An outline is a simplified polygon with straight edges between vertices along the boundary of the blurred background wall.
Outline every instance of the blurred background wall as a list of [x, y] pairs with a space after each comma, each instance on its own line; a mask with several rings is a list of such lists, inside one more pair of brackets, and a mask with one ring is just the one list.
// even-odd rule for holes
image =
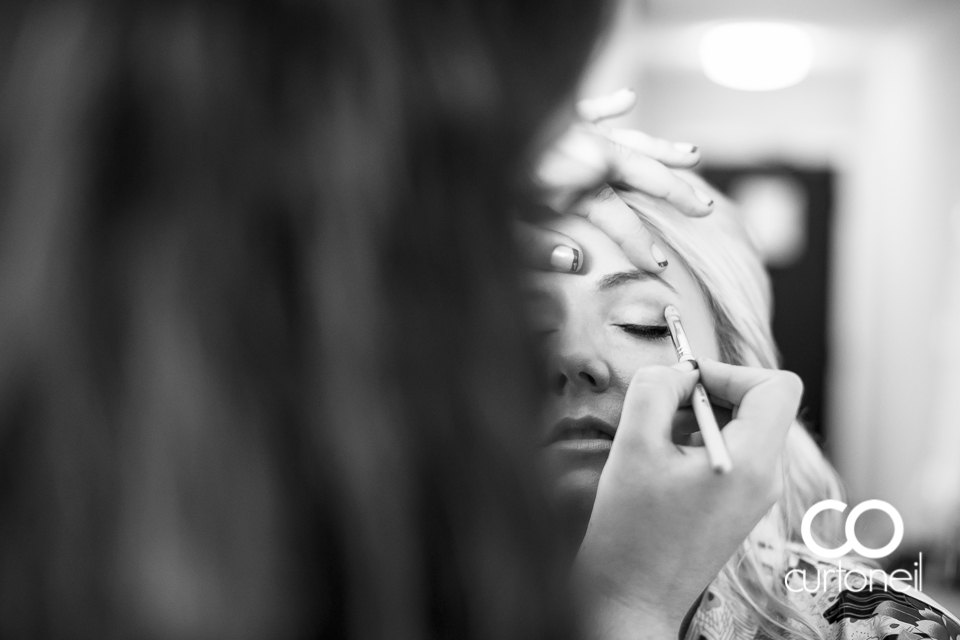
[[[798, 261], [818, 242], [824, 243], [824, 253], [804, 268], [814, 281], [822, 268], [824, 306], [816, 312], [824, 334], [801, 327], [800, 343], [823, 355], [814, 367], [822, 405], [814, 415], [806, 414], [848, 486], [851, 504], [875, 497], [892, 503], [904, 517], [907, 548], [957, 549], [960, 515], [960, 253], [960, 1], [947, 0], [629, 0], [622, 4], [616, 27], [583, 87], [583, 96], [599, 95], [628, 85], [639, 92], [639, 108], [618, 122], [672, 140], [693, 142], [701, 147], [705, 176], [735, 185], [752, 176], [782, 178], [779, 200], [790, 199], [791, 184], [810, 187], [806, 176], [819, 175], [826, 182], [798, 198], [802, 227]], [[697, 47], [711, 25], [740, 20], [777, 20], [799, 25], [810, 35], [814, 46], [813, 68], [801, 83], [772, 92], [741, 91], [716, 85], [703, 74]], [[889, 539], [890, 524], [864, 518], [862, 540], [878, 537], [879, 546]], [[738, 195], [761, 203], [780, 186], [763, 181]], [[816, 213], [804, 199], [819, 189], [829, 196]], [[778, 341], [785, 344], [793, 330], [777, 326]], [[800, 357], [783, 350], [787, 368]], [[811, 227], [820, 219], [822, 234]]]

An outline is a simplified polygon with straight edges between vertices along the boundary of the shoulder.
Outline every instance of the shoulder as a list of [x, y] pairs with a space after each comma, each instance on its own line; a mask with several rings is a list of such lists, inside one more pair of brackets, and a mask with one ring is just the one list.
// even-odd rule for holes
[[[849, 640], [892, 637], [901, 640], [917, 640], [921, 638], [940, 640], [960, 640], [960, 620], [920, 590], [922, 586], [922, 574], [918, 571], [913, 574], [910, 582], [892, 577], [879, 569], [845, 558], [835, 562], [818, 559], [801, 545], [790, 544], [788, 548], [788, 565], [784, 578], [788, 596], [794, 605], [808, 616], [808, 620], [819, 628], [827, 640], [838, 639]], [[894, 573], [904, 578], [910, 574], [905, 571]]]

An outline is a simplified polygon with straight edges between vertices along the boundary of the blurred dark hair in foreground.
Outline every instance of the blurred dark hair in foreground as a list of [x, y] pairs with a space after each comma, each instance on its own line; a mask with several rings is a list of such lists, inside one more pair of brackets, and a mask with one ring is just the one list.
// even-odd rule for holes
[[538, 390], [514, 300], [508, 213], [522, 197], [513, 189], [533, 133], [573, 86], [601, 25], [601, 8], [593, 0], [430, 2], [371, 0], [292, 2], [7, 2], [0, 13], [0, 637], [442, 637], [526, 638], [570, 636], [569, 616], [553, 589], [554, 555], [527, 457]]

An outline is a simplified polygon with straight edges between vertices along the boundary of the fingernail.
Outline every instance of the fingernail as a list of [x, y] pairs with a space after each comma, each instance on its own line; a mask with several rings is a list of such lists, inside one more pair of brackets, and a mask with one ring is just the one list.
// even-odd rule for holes
[[550, 262], [553, 267], [559, 270], [563, 270], [573, 272], [579, 271], [580, 265], [580, 253], [577, 249], [563, 245], [559, 245], [553, 251], [550, 258]]
[[666, 257], [662, 251], [657, 244], [652, 244], [650, 250], [652, 255], [654, 259], [657, 263], [659, 267], [664, 268], [668, 266], [668, 261]]
[[690, 372], [695, 370], [699, 368], [698, 364], [696, 360], [683, 360], [672, 366], [676, 370], [683, 372]]
[[709, 196], [700, 190], [698, 189], [693, 189], [696, 196], [702, 203], [708, 207], [712, 207], [715, 201]]
[[673, 145], [675, 149], [681, 152], [690, 154], [697, 153], [698, 147], [690, 143], [680, 142], [675, 142]]

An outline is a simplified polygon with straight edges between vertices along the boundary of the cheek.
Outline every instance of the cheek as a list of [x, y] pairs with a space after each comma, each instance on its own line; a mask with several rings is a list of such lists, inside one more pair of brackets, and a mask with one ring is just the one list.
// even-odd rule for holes
[[616, 377], [628, 383], [636, 371], [642, 367], [658, 365], [671, 366], [677, 362], [676, 352], [671, 340], [667, 339], [647, 344], [643, 343], [632, 345], [624, 345], [614, 351], [613, 356], [610, 360]]

